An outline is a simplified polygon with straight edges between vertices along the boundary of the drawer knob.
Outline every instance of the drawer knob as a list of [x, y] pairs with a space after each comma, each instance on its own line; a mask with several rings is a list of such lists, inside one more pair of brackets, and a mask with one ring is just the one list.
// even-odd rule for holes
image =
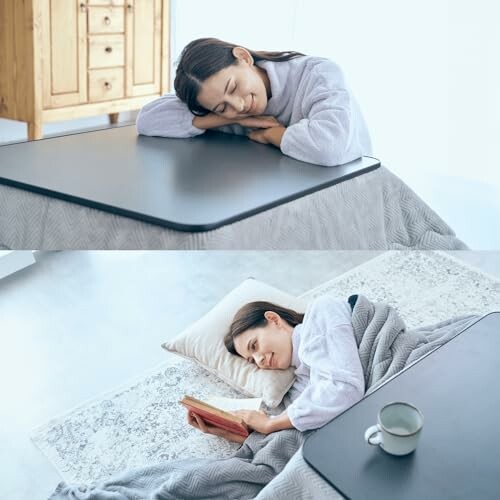
[[105, 48], [105, 52], [110, 53], [112, 52], [112, 47], [109, 46]]
[[104, 23], [107, 25], [110, 25], [111, 24], [111, 20], [107, 15], [104, 19]]
[[82, 12], [86, 12], [87, 8], [86, 4], [84, 2], [80, 2], [80, 11]]
[[109, 82], [105, 82], [104, 85], [106, 89], [110, 90], [112, 88], [112, 84]]
[[131, 12], [133, 11], [133, 5], [130, 3], [128, 3], [127, 6], [128, 11]]

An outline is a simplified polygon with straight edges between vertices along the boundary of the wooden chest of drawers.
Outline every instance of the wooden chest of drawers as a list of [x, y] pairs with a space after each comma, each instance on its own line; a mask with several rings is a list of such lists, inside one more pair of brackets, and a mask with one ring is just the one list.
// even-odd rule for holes
[[42, 138], [42, 123], [102, 114], [108, 114], [112, 123], [116, 122], [119, 112], [141, 108], [147, 102], [170, 91], [170, 0], [0, 0], [0, 117], [28, 122], [28, 138], [32, 140]]

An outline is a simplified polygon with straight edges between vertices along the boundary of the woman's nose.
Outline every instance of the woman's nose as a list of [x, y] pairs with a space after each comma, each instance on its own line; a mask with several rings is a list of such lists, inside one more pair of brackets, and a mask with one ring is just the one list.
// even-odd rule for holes
[[243, 113], [245, 109], [245, 103], [243, 98], [236, 96], [230, 96], [230, 100], [229, 102], [234, 109], [239, 113]]
[[256, 353], [255, 352], [254, 357], [256, 364], [260, 366], [264, 360], [265, 358], [263, 354]]

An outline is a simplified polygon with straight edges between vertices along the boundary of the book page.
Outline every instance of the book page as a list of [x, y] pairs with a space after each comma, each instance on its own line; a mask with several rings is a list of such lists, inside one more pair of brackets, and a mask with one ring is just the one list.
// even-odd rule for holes
[[244, 410], [259, 410], [262, 402], [262, 398], [247, 398], [239, 399], [222, 397], [212, 396], [204, 401], [208, 404], [220, 409], [227, 411]]

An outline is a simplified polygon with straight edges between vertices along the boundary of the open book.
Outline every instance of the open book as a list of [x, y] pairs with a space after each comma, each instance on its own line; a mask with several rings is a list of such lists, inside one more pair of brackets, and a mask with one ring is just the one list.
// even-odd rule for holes
[[202, 418], [207, 424], [215, 426], [245, 437], [249, 435], [248, 429], [242, 418], [229, 412], [240, 409], [254, 409], [258, 411], [262, 398], [241, 399], [223, 398], [211, 398], [208, 402], [204, 402], [190, 396], [185, 395], [180, 403], [189, 410]]

